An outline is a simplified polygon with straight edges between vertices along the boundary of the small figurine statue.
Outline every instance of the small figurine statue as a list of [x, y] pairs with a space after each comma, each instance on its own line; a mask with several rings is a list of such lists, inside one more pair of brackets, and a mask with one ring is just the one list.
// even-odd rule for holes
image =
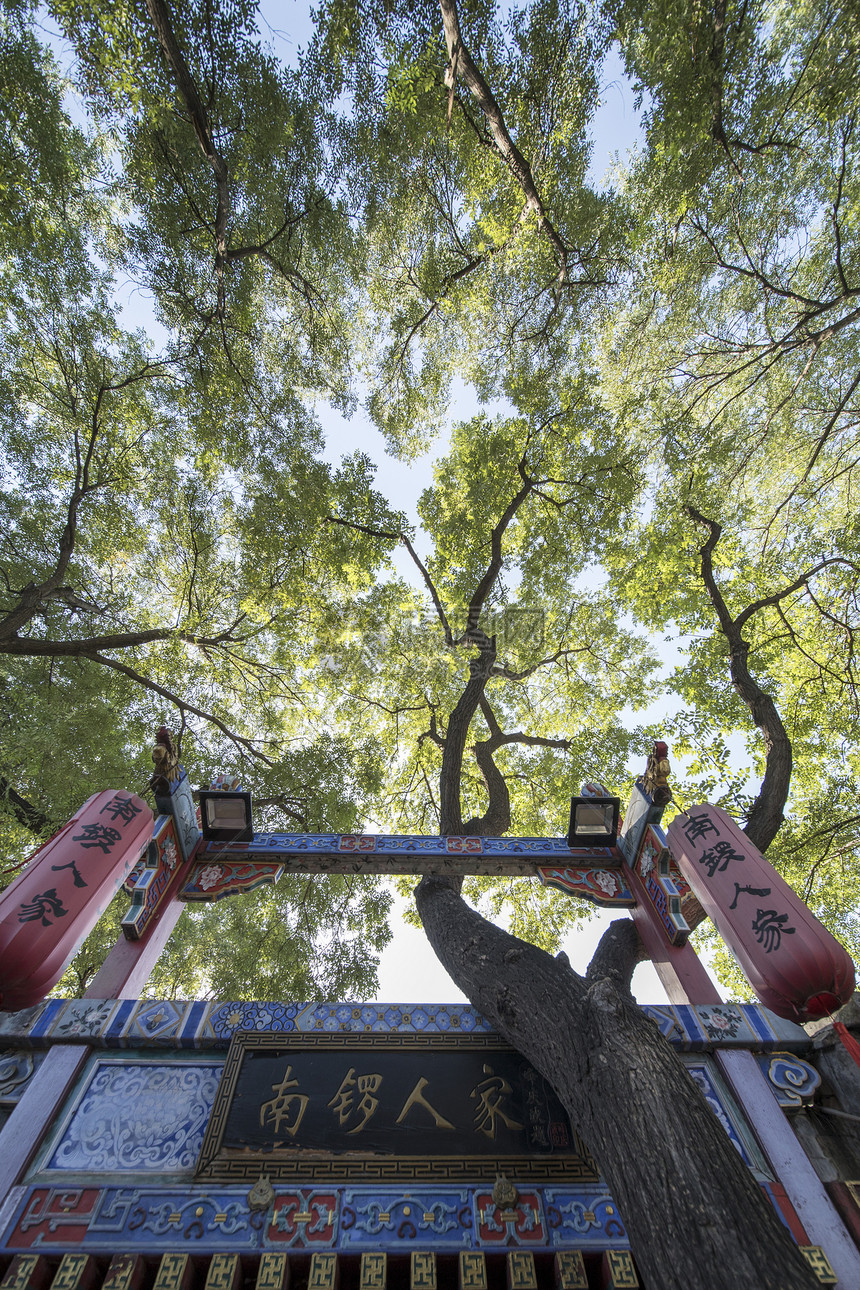
[[518, 1198], [518, 1192], [516, 1186], [512, 1183], [503, 1174], [496, 1177], [492, 1193], [492, 1197], [497, 1207], [503, 1210], [509, 1210], [516, 1206]]
[[155, 768], [146, 788], [156, 793], [169, 794], [171, 785], [179, 779], [179, 756], [174, 739], [168, 729], [162, 725], [156, 733], [155, 742], [151, 755]]
[[255, 1211], [267, 1209], [275, 1198], [275, 1193], [268, 1176], [262, 1174], [248, 1194], [247, 1201], [250, 1210]]
[[668, 784], [668, 778], [670, 771], [670, 763], [668, 759], [668, 745], [662, 741], [656, 741], [649, 756], [645, 773], [643, 786], [645, 791], [652, 799], [655, 806], [666, 806], [672, 797], [672, 791]]

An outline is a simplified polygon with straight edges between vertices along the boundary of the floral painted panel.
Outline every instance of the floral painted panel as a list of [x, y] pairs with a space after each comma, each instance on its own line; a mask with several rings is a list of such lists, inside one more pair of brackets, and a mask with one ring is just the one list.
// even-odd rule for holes
[[222, 1069], [222, 1064], [133, 1062], [100, 1062], [44, 1169], [106, 1173], [122, 1171], [172, 1171], [192, 1169], [198, 1155]]

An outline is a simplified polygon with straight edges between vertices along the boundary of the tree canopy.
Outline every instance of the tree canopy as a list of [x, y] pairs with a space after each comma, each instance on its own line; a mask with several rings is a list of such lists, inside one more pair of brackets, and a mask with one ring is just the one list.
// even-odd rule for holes
[[[0, 658], [5, 726], [0, 777], [9, 873], [98, 783], [144, 781], [150, 729], [173, 724], [195, 780], [235, 766], [278, 827], [426, 831], [467, 826], [557, 836], [568, 791], [594, 773], [622, 792], [657, 729], [674, 743], [679, 803], [705, 795], [728, 806], [856, 955], [857, 721], [857, 324], [856, 35], [848, 5], [718, 4], [688, 13], [663, 5], [542, 0], [501, 12], [486, 3], [380, 7], [344, 0], [323, 4], [297, 67], [281, 61], [253, 4], [89, 3], [48, 6], [61, 35], [46, 42], [41, 14], [24, 2], [4, 6], [4, 185], [1, 192], [3, 469]], [[361, 406], [405, 460], [448, 425], [448, 440], [413, 521], [374, 488], [374, 465], [360, 448], [338, 464], [324, 459], [320, 417]], [[591, 133], [607, 51], [618, 50], [639, 96], [643, 143], [601, 183], [590, 174]], [[549, 892], [474, 882], [469, 892], [549, 949], [583, 909]], [[347, 898], [357, 926], [381, 945], [386, 895], [357, 885]], [[194, 920], [187, 918], [165, 979], [192, 988]], [[299, 988], [308, 940], [272, 978], [271, 990]], [[292, 928], [300, 890], [261, 895]], [[309, 987], [362, 991], [373, 979], [357, 972]], [[444, 752], [453, 743], [457, 802], [440, 781]], [[131, 289], [149, 304], [136, 328], [123, 301]], [[469, 713], [461, 700], [481, 668], [487, 680]], [[487, 815], [489, 781], [507, 796], [503, 814]], [[457, 391], [467, 384], [481, 408], [461, 417]], [[408, 582], [390, 564], [399, 548], [414, 567]], [[325, 927], [325, 901], [314, 901], [313, 927]]]
[[[594, 775], [623, 792], [657, 732], [674, 744], [677, 806], [705, 797], [725, 805], [858, 958], [857, 430], [860, 401], [856, 14], [852, 5], [720, 0], [694, 7], [627, 0], [395, 5], [325, 0], [300, 60], [282, 61], [251, 0], [4, 2], [0, 210], [2, 510], [0, 517], [0, 831], [8, 857], [2, 880], [97, 787], [144, 787], [151, 731], [170, 724], [196, 783], [227, 766], [254, 791], [264, 828], [559, 834], [569, 790]], [[481, 921], [449, 880], [423, 881], [416, 902], [434, 946], [498, 1028], [546, 1072], [597, 1153], [654, 1287], [667, 1256], [651, 1242], [638, 1179], [617, 1131], [627, 1069], [613, 1044], [632, 1044], [654, 1076], [635, 1092], [658, 1118], [668, 1088], [693, 1099], [681, 1069], [628, 994], [639, 947], [631, 922], [612, 925], [585, 977], [548, 955], [583, 908], [531, 884], [470, 883], [466, 895], [508, 919], [513, 935]], [[357, 996], [372, 989], [391, 896], [372, 881], [292, 880], [181, 921], [151, 987], [163, 993]], [[362, 441], [339, 463], [325, 459], [323, 430], [329, 409], [357, 417], [359, 406], [404, 461], [446, 434], [415, 519], [379, 491]], [[805, 1285], [809, 1279], [775, 1218], [754, 1210], [763, 1236], [679, 1251], [690, 1286], [724, 1272], [724, 1284]], [[643, 141], [603, 182], [588, 167], [608, 54], [618, 54], [637, 93]], [[699, 1127], [717, 1187], [759, 1202], [723, 1133], [703, 1110]], [[524, 976], [563, 996], [575, 1051], [548, 1035]], [[61, 988], [84, 990], [118, 923], [113, 909], [83, 948]], [[696, 1179], [660, 1199], [666, 1233], [694, 1230]], [[598, 1097], [587, 1059], [602, 1046], [607, 1062]]]

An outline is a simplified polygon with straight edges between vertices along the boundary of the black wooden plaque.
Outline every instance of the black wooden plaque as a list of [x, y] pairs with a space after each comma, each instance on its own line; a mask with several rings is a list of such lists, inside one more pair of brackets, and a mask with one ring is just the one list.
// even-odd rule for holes
[[481, 1180], [507, 1170], [534, 1181], [595, 1180], [596, 1170], [552, 1089], [527, 1061], [495, 1036], [364, 1034], [285, 1035], [238, 1032], [232, 1040], [196, 1171], [199, 1177], [223, 1180], [258, 1177], [262, 1171], [279, 1180], [338, 1181], [430, 1177], [443, 1181]]

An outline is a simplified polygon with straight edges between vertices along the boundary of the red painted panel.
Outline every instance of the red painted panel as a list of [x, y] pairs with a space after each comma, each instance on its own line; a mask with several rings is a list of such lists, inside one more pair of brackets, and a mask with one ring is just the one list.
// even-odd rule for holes
[[153, 816], [145, 801], [131, 793], [108, 790], [89, 798], [69, 823], [33, 855], [25, 871], [0, 895], [0, 1008], [14, 1010], [37, 1004], [61, 977], [65, 967], [106, 908], [115, 893], [148, 844], [152, 834]]
[[854, 991], [855, 976], [852, 959], [725, 812], [712, 805], [699, 805], [675, 818], [667, 831], [670, 848], [693, 891], [738, 960], [759, 1000], [780, 1016], [800, 1022], [825, 1016], [846, 1002]]
[[768, 1196], [775, 1208], [779, 1211], [796, 1242], [800, 1245], [808, 1245], [812, 1243], [792, 1204], [783, 1186], [779, 1183], [772, 1181], [765, 1184], [761, 1184], [762, 1188]]
[[42, 1187], [34, 1188], [13, 1230], [7, 1237], [7, 1247], [11, 1249], [51, 1246], [55, 1249], [78, 1245], [84, 1240], [90, 1222], [95, 1213], [101, 1193], [97, 1187], [66, 1186], [62, 1188]]
[[267, 1238], [270, 1243], [280, 1243], [300, 1247], [316, 1244], [333, 1245], [336, 1234], [336, 1218], [339, 1206], [337, 1193], [331, 1192], [319, 1192], [305, 1189], [278, 1195], [274, 1203]]
[[519, 1193], [514, 1205], [507, 1207], [498, 1205], [490, 1192], [478, 1192], [474, 1195], [478, 1219], [478, 1235], [482, 1242], [508, 1246], [516, 1244], [531, 1244], [544, 1245], [547, 1241], [540, 1199], [536, 1193]]

